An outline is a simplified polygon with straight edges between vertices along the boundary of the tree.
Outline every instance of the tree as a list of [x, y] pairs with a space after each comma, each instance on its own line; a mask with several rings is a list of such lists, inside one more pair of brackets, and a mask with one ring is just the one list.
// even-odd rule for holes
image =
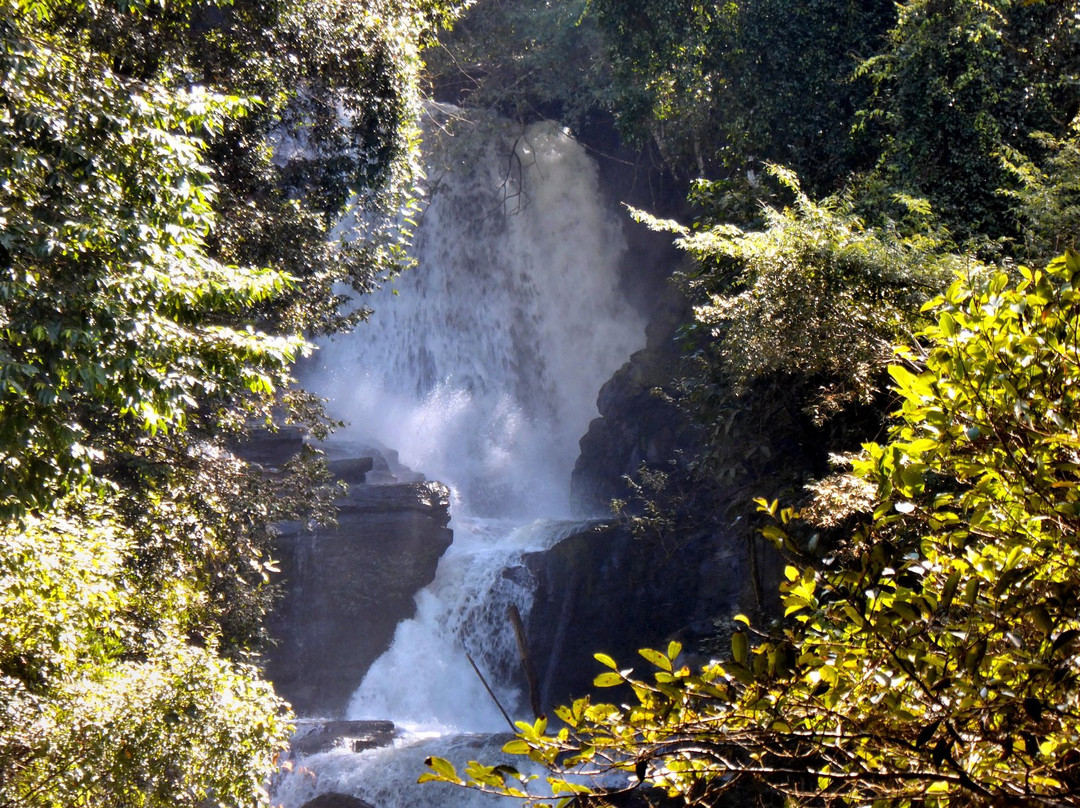
[[1061, 138], [1080, 106], [1080, 95], [1072, 78], [1080, 65], [1080, 29], [1070, 3], [1003, 0], [987, 3], [962, 1], [911, 0], [900, 5], [898, 17], [884, 47], [860, 66], [859, 73], [874, 80], [874, 93], [862, 111], [860, 127], [872, 131], [880, 151], [877, 177], [891, 188], [927, 199], [959, 238], [1016, 238], [1018, 234], [1008, 198], [997, 192], [1010, 184], [1001, 156], [1007, 150], [1030, 151], [1040, 165], [1045, 154], [1029, 136], [1038, 130]]
[[[288, 731], [288, 712], [257, 670], [260, 622], [269, 601], [269, 542], [276, 520], [312, 517], [328, 500], [324, 477], [305, 456], [269, 477], [227, 451], [249, 422], [311, 414], [310, 400], [292, 386], [291, 365], [309, 347], [303, 334], [346, 328], [364, 314], [343, 310], [337, 282], [362, 290], [406, 263], [407, 228], [398, 219], [415, 175], [415, 119], [420, 45], [452, 11], [445, 3], [176, 2], [158, 3], [4, 0], [0, 13], [0, 513], [0, 805], [50, 808], [91, 803], [155, 806], [255, 805], [267, 802], [263, 784]], [[334, 229], [352, 209], [360, 243], [335, 247]]]
[[872, 87], [869, 82], [854, 75], [859, 62], [877, 51], [894, 19], [893, 3], [828, 0], [794, 5], [774, 0], [720, 4], [673, 0], [624, 4], [613, 0], [590, 0], [587, 14], [595, 17], [613, 67], [612, 107], [626, 136], [657, 141], [662, 153], [681, 174], [716, 179], [740, 173], [765, 161], [787, 165], [798, 173], [816, 195], [837, 192], [836, 182], [852, 171], [872, 165], [875, 153], [850, 138], [850, 130]]
[[43, 516], [4, 526], [0, 540], [0, 611], [3, 615], [0, 649], [0, 806], [65, 806], [94, 803], [140, 806], [248, 805], [265, 800], [264, 786], [285, 743], [289, 721], [270, 685], [260, 680], [256, 668], [222, 658], [213, 637], [198, 645], [188, 637], [201, 593], [197, 582], [186, 575], [148, 583], [140, 566], [131, 562], [137, 538], [94, 499], [79, 498]]
[[556, 119], [579, 133], [597, 113], [606, 113], [605, 98], [610, 79], [594, 18], [586, 13], [587, 0], [559, 0], [555, 2], [490, 0], [473, 5], [429, 53], [426, 63], [436, 97], [445, 98], [468, 108], [491, 108], [508, 117], [526, 122], [547, 118]]
[[[199, 136], [221, 131], [224, 121], [246, 109], [241, 100], [128, 80], [112, 72], [100, 56], [32, 26], [41, 8], [8, 7], [3, 32], [4, 79], [0, 123], [3, 183], [2, 351], [0, 504], [7, 520], [0, 543], [0, 680], [4, 695], [0, 727], [0, 804], [66, 806], [90, 798], [136, 805], [195, 804], [212, 796], [224, 805], [255, 800], [287, 727], [281, 706], [253, 669], [219, 657], [214, 619], [199, 619], [204, 589], [188, 567], [175, 576], [149, 574], [150, 547], [119, 521], [116, 507], [134, 489], [113, 472], [120, 463], [154, 462], [154, 452], [136, 450], [139, 430], [160, 454], [198, 406], [219, 406], [287, 384], [289, 363], [304, 342], [229, 325], [227, 319], [278, 293], [289, 281], [281, 272], [227, 266], [209, 256], [204, 246], [212, 221], [213, 192]], [[140, 518], [152, 523], [158, 539], [199, 556], [218, 544], [188, 530], [156, 492], [141, 486]], [[81, 492], [96, 489], [107, 505]], [[203, 643], [191, 643], [192, 632], [204, 633]]]
[[[901, 405], [888, 443], [867, 445], [853, 472], [819, 485], [818, 507], [798, 513], [763, 500], [759, 506], [776, 520], [762, 532], [794, 556], [782, 588], [785, 620], [771, 627], [745, 625], [732, 636], [731, 657], [694, 672], [677, 662], [680, 646], [640, 652], [657, 670], [651, 677], [639, 677], [602, 655], [597, 687], [621, 686], [630, 703], [620, 707], [583, 698], [555, 711], [565, 726], [549, 734], [546, 721], [523, 725], [505, 751], [527, 755], [552, 771], [548, 788], [529, 799], [567, 804], [575, 794], [612, 795], [586, 778], [591, 773], [623, 772], [628, 789], [652, 785], [692, 804], [710, 805], [745, 778], [759, 779], [797, 802], [890, 805], [1080, 805], [1080, 679], [1079, 485], [1080, 409], [1075, 393], [1080, 376], [1080, 255], [1070, 252], [1040, 270], [1022, 269], [1019, 283], [998, 270], [959, 278], [927, 307], [936, 319], [890, 369]], [[507, 768], [471, 763], [462, 778], [446, 761], [433, 760], [427, 777], [526, 798], [532, 778]], [[832, 514], [843, 529], [830, 541], [811, 538], [816, 511]]]
[[1018, 253], [1023, 259], [1037, 254], [1052, 254], [1068, 247], [1080, 246], [1080, 171], [1080, 114], [1072, 121], [1066, 136], [1058, 138], [1044, 132], [1032, 133], [1031, 138], [1047, 155], [1044, 166], [1037, 165], [1035, 161], [1016, 149], [1003, 149], [1004, 167], [1015, 180], [1000, 193], [1012, 199], [1023, 229], [1024, 239]]
[[[679, 276], [680, 284], [695, 305], [693, 320], [685, 329], [694, 346], [697, 369], [688, 385], [728, 384], [736, 396], [747, 392], [757, 382], [788, 388], [804, 399], [803, 406], [819, 424], [852, 402], [872, 400], [896, 340], [915, 325], [914, 311], [940, 287], [959, 261], [948, 253], [949, 241], [936, 228], [932, 216], [913, 201], [909, 217], [920, 222], [870, 227], [855, 212], [851, 197], [838, 196], [816, 203], [806, 195], [791, 170], [768, 165], [766, 177], [777, 180], [781, 191], [793, 198], [790, 206], [760, 206], [760, 226], [749, 227], [699, 222], [693, 229], [638, 212], [636, 217], [653, 228], [675, 233], [677, 246], [694, 257], [693, 269]], [[697, 413], [704, 422], [716, 419], [699, 405]], [[698, 182], [696, 193], [703, 197], [708, 183]]]

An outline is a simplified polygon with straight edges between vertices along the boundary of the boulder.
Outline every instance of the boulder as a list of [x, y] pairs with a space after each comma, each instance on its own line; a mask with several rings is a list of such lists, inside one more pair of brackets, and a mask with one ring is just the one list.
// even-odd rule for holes
[[396, 727], [391, 721], [369, 720], [335, 720], [327, 721], [306, 719], [299, 719], [296, 730], [290, 741], [292, 751], [301, 755], [311, 755], [337, 748], [343, 748], [353, 752], [359, 752], [373, 748], [390, 745], [396, 736]]
[[704, 532], [686, 537], [679, 545], [661, 546], [652, 541], [635, 538], [623, 524], [596, 525], [567, 538], [547, 550], [526, 555], [525, 563], [536, 581], [534, 600], [527, 622], [528, 647], [539, 683], [541, 708], [547, 712], [591, 691], [593, 678], [603, 670], [592, 654], [606, 652], [622, 667], [649, 668], [636, 651], [644, 647], [665, 649], [669, 639], [681, 639], [690, 651], [714, 633], [713, 616], [747, 608], [753, 604], [746, 543], [727, 536]]
[[356, 797], [348, 795], [336, 793], [327, 793], [318, 796], [303, 804], [300, 808], [373, 808], [370, 804]]
[[[352, 484], [338, 503], [338, 524], [310, 529], [297, 525], [283, 525], [277, 544], [283, 594], [268, 622], [274, 643], [267, 655], [267, 674], [281, 695], [291, 702], [299, 716], [342, 717], [351, 695], [373, 661], [389, 647], [397, 623], [415, 614], [414, 594], [433, 580], [438, 560], [451, 543], [449, 489], [436, 481], [379, 485]], [[337, 468], [358, 470], [366, 464], [345, 465]]]

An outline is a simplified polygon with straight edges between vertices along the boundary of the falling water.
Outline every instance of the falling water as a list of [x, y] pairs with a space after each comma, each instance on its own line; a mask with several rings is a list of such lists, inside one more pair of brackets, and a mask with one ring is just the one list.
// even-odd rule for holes
[[553, 123], [540, 123], [523, 130], [503, 121], [439, 129], [440, 154], [431, 157], [428, 180], [430, 203], [423, 214], [415, 247], [419, 264], [372, 300], [372, 320], [346, 339], [323, 347], [320, 372], [310, 382], [333, 401], [335, 412], [349, 422], [352, 430], [397, 449], [404, 463], [452, 486], [469, 512], [487, 516], [565, 516], [568, 509], [568, 482], [580, 438], [593, 416], [598, 388], [644, 341], [642, 316], [628, 305], [620, 291], [618, 266], [626, 249], [618, 219], [599, 194], [596, 165], [577, 142]]
[[452, 487], [454, 543], [440, 563], [434, 583], [416, 595], [417, 616], [399, 625], [391, 648], [368, 671], [350, 703], [349, 718], [387, 718], [412, 733], [396, 747], [359, 754], [327, 753], [305, 763], [313, 778], [291, 777], [277, 789], [277, 799], [292, 807], [320, 791], [358, 793], [377, 807], [464, 804], [429, 788], [420, 796], [401, 797], [399, 788], [416, 780], [425, 748], [469, 746], [461, 734], [506, 731], [506, 722], [469, 662], [470, 655], [506, 709], [523, 719], [514, 639], [506, 619], [506, 607], [514, 603], [527, 618], [532, 582], [521, 556], [548, 547], [575, 529], [567, 519], [569, 476], [601, 384], [644, 342], [643, 317], [627, 303], [620, 289], [619, 267], [626, 250], [619, 221], [599, 192], [596, 165], [565, 131], [548, 122], [523, 129], [504, 121], [451, 126], [452, 111], [436, 109], [438, 150], [429, 155], [428, 199], [416, 240], [417, 266], [371, 300], [374, 316], [352, 336], [323, 347], [320, 366], [305, 381], [330, 399], [332, 412], [349, 423], [345, 437], [393, 446], [404, 464]]

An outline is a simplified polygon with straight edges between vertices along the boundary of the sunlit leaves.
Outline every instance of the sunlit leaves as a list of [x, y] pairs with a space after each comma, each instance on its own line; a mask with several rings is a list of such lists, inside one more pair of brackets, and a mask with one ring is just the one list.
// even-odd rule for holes
[[[441, 2], [284, 3], [9, 0], [0, 3], [0, 515], [6, 518], [0, 539], [0, 804], [34, 808], [92, 804], [143, 806], [254, 806], [268, 802], [265, 784], [285, 736], [287, 711], [253, 666], [274, 563], [268, 551], [273, 522], [327, 513], [326, 479], [306, 450], [271, 479], [224, 450], [225, 440], [282, 402], [326, 430], [310, 399], [291, 389], [290, 366], [308, 348], [301, 331], [343, 327], [363, 316], [340, 312], [339, 281], [366, 291], [376, 277], [405, 265], [406, 232], [396, 218], [414, 183], [419, 39], [452, 10]], [[370, 242], [335, 246], [332, 231], [355, 194]], [[275, 155], [273, 137], [303, 132], [310, 151]]]
[[[713, 805], [743, 777], [758, 777], [796, 802], [816, 804], [823, 799], [862, 805], [1040, 803], [1075, 804], [1076, 739], [1080, 736], [1080, 689], [1077, 678], [1080, 631], [1080, 508], [1080, 410], [1074, 392], [1080, 385], [1080, 257], [1070, 252], [1040, 270], [1023, 270], [1018, 284], [1004, 275], [958, 281], [927, 307], [935, 319], [892, 372], [901, 403], [890, 443], [867, 445], [855, 472], [878, 491], [852, 532], [820, 566], [788, 565], [780, 589], [787, 620], [781, 625], [759, 627], [740, 614], [731, 639], [730, 659], [693, 671], [676, 666], [678, 649], [641, 651], [654, 672], [637, 677], [603, 654], [598, 684], [621, 684], [633, 693], [633, 700], [619, 707], [582, 699], [555, 711], [566, 726], [555, 735], [524, 731], [511, 749], [567, 778], [590, 783], [595, 795], [610, 791], [611, 775], [621, 771], [628, 788], [641, 779], [693, 804]], [[783, 551], [799, 515], [761, 499], [758, 507], [776, 521], [766, 533]], [[484, 788], [505, 793], [504, 784], [487, 782]]]
[[0, 108], [0, 163], [3, 263], [0, 269], [2, 352], [0, 415], [13, 434], [0, 449], [6, 459], [0, 479], [0, 507], [8, 514], [43, 505], [90, 476], [86, 454], [68, 449], [86, 436], [83, 422], [95, 412], [133, 417], [151, 432], [181, 429], [197, 401], [233, 399], [245, 390], [266, 396], [287, 379], [287, 367], [304, 345], [298, 338], [280, 339], [224, 326], [222, 319], [240, 317], [285, 289], [289, 279], [279, 272], [226, 266], [209, 257], [204, 242], [213, 224], [214, 185], [202, 160], [205, 144], [200, 138], [220, 131], [227, 120], [243, 114], [248, 105], [236, 98], [133, 81], [113, 73], [105, 59], [91, 52], [75, 53], [62, 42], [16, 26], [4, 29], [5, 90]]
[[187, 643], [184, 609], [199, 598], [191, 579], [175, 576], [154, 600], [141, 598], [138, 570], [128, 562], [136, 539], [107, 509], [92, 501], [68, 501], [65, 508], [43, 517], [28, 518], [22, 526], [7, 524], [0, 536], [0, 802], [24, 806], [72, 805], [87, 801], [158, 806], [196, 805], [212, 795], [221, 804], [249, 804], [258, 797], [286, 731], [279, 702], [252, 669], [218, 659], [213, 644], [195, 648]]
[[696, 357], [702, 377], [687, 380], [692, 389], [715, 383], [715, 377], [728, 378], [738, 392], [746, 392], [759, 378], [790, 378], [789, 386], [806, 384], [818, 390], [805, 406], [817, 422], [826, 420], [854, 402], [867, 402], [875, 393], [897, 335], [908, 326], [930, 290], [938, 287], [956, 258], [942, 254], [946, 245], [923, 238], [904, 238], [893, 229], [868, 227], [852, 210], [850, 200], [834, 199], [816, 203], [803, 193], [793, 172], [775, 165], [769, 170], [795, 198], [791, 207], [763, 209], [763, 227], [746, 229], [724, 223], [692, 230], [639, 213], [637, 217], [654, 228], [675, 233], [678, 245], [695, 258], [695, 269], [681, 279], [695, 304], [693, 321], [688, 330], [703, 345]]

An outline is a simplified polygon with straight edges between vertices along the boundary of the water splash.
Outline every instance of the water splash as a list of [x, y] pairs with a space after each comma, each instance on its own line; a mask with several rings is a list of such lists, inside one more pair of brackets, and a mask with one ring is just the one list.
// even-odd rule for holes
[[508, 806], [521, 804], [514, 800], [502, 800], [477, 792], [439, 783], [417, 784], [418, 774], [425, 771], [424, 759], [432, 755], [451, 760], [461, 772], [469, 759], [481, 759], [493, 766], [503, 762], [524, 769], [522, 760], [501, 753], [501, 746], [510, 736], [504, 735], [457, 735], [425, 738], [416, 736], [401, 739], [392, 746], [357, 753], [335, 750], [310, 757], [277, 783], [274, 789], [274, 804], [295, 808], [322, 793], [339, 793], [353, 795], [376, 807], [403, 806], [411, 808], [492, 808], [496, 805]]
[[332, 413], [350, 423], [346, 437], [376, 439], [399, 450], [402, 462], [454, 487], [462, 507], [479, 516], [567, 516], [569, 475], [578, 452], [578, 441], [595, 412], [598, 387], [644, 342], [644, 318], [626, 302], [619, 285], [619, 264], [626, 250], [620, 223], [599, 192], [596, 166], [579, 143], [554, 124], [542, 123], [523, 129], [502, 120], [438, 130], [439, 151], [429, 158], [429, 202], [419, 226], [415, 249], [419, 264], [370, 301], [375, 313], [356, 333], [322, 348], [319, 368], [304, 380], [332, 400]]
[[[504, 522], [472, 518], [457, 521], [454, 543], [441, 560], [433, 583], [417, 595], [417, 616], [398, 625], [391, 648], [374, 663], [351, 700], [347, 713], [349, 719], [387, 719], [412, 732], [496, 732], [510, 730], [495, 701], [517, 719], [529, 717], [522, 709], [522, 679], [513, 631], [506, 614], [512, 603], [527, 621], [534, 581], [522, 559], [526, 552], [544, 550], [579, 530], [588, 523], [539, 521], [516, 528]], [[493, 698], [469, 663], [470, 656], [494, 691]]]

